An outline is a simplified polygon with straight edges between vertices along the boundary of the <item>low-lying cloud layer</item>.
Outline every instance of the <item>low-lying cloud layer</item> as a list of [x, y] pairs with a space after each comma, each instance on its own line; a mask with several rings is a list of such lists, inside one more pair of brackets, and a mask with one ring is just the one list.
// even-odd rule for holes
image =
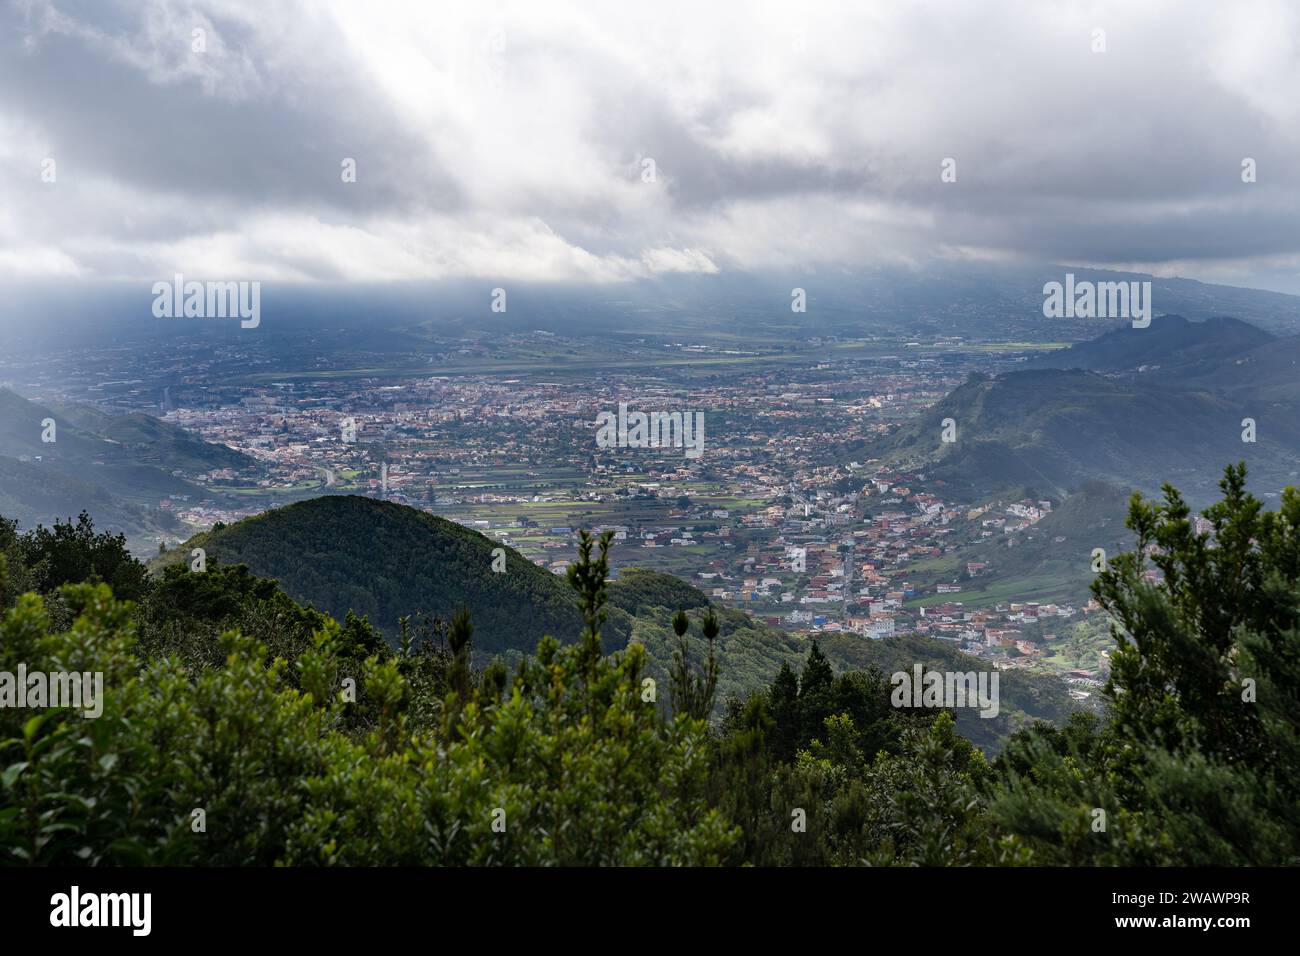
[[[476, 3], [241, 0], [126, 2], [21, 1], [0, 8], [0, 275], [157, 278], [172, 275], [295, 280], [478, 277], [612, 281], [678, 272], [921, 263], [933, 258], [1020, 259], [1114, 266], [1300, 292], [1300, 8], [1286, 2], [998, 3]], [[956, 182], [940, 181], [944, 159], [955, 159]], [[1258, 181], [1242, 182], [1243, 159], [1254, 159]], [[356, 182], [342, 181], [347, 159], [355, 161]]]

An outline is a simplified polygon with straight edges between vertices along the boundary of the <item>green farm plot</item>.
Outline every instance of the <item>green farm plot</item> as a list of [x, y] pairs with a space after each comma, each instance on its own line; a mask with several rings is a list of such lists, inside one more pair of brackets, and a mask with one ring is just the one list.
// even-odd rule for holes
[[953, 553], [949, 553], [941, 556], [915, 561], [908, 564], [907, 571], [909, 578], [923, 575], [941, 577], [946, 581], [953, 575], [961, 572], [963, 565], [961, 556]]
[[905, 606], [913, 609], [952, 601], [959, 602], [969, 607], [984, 607], [1002, 603], [1034, 601], [1044, 603], [1079, 600], [1078, 590], [1054, 575], [1042, 575], [1000, 580], [983, 587], [979, 586], [978, 579], [962, 583], [963, 590], [955, 593], [929, 595], [907, 602]]
[[961, 347], [965, 350], [977, 352], [1008, 352], [1031, 351], [1055, 351], [1069, 347], [1071, 343], [1051, 342], [1008, 342], [1004, 343], [983, 343], [967, 345]]

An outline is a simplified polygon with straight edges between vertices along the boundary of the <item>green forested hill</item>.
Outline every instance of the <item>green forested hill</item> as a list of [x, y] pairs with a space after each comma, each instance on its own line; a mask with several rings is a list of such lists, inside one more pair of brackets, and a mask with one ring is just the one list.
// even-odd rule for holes
[[[502, 546], [467, 528], [413, 508], [359, 496], [323, 496], [275, 509], [193, 538], [168, 555], [163, 562], [187, 560], [192, 548], [203, 548], [209, 561], [247, 564], [254, 574], [275, 579], [291, 597], [343, 620], [349, 610], [364, 617], [395, 642], [399, 617], [425, 612], [448, 620], [461, 602], [469, 608], [474, 624], [474, 646], [480, 653], [530, 652], [545, 633], [565, 642], [576, 639], [583, 625], [566, 581], [537, 566], [507, 546], [505, 572], [492, 571], [493, 549]], [[626, 615], [614, 612], [605, 631], [611, 646], [621, 646], [627, 635]]]
[[706, 606], [710, 603], [708, 597], [696, 587], [670, 574], [639, 568], [628, 568], [620, 571], [619, 576], [609, 587], [609, 599], [611, 604], [634, 615], [642, 608], [692, 609]]

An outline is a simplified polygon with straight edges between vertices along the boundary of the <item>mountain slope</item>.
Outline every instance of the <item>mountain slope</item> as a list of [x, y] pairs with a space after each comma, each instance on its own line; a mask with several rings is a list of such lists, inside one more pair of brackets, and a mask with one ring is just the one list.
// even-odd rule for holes
[[[160, 497], [171, 494], [200, 495], [200, 488], [171, 473], [181, 465], [168, 460], [165, 445], [142, 441], [129, 444], [86, 430], [78, 421], [101, 423], [104, 414], [90, 409], [83, 415], [69, 416], [58, 410], [28, 400], [8, 390], [0, 389], [0, 456], [39, 463], [47, 471], [53, 471], [80, 482], [96, 486], [116, 497], [144, 505], [154, 506]], [[59, 510], [77, 512], [88, 502], [80, 499], [65, 502]], [[44, 423], [53, 420], [52, 442], [43, 441]], [[187, 435], [191, 455], [197, 446], [213, 448]], [[112, 419], [109, 427], [123, 419]]]
[[[507, 546], [505, 572], [493, 572], [493, 549], [505, 547], [463, 526], [406, 506], [358, 496], [338, 495], [316, 498], [272, 510], [217, 530], [197, 535], [168, 555], [165, 561], [188, 560], [192, 548], [204, 548], [209, 561], [246, 564], [258, 576], [276, 579], [288, 595], [342, 620], [349, 610], [367, 617], [393, 643], [398, 633], [398, 618], [421, 611], [447, 619], [462, 602], [469, 608], [474, 624], [474, 649], [490, 655], [511, 650], [530, 651], [545, 633], [565, 643], [577, 639], [583, 623], [566, 580], [540, 568]], [[605, 634], [616, 647], [626, 642], [626, 616], [614, 609]]]
[[[961, 583], [962, 591], [953, 597], [970, 607], [999, 603], [1009, 594], [1027, 600], [1081, 604], [1089, 600], [1089, 587], [1095, 576], [1092, 570], [1092, 549], [1101, 547], [1109, 558], [1132, 547], [1132, 534], [1125, 528], [1129, 491], [1099, 482], [1088, 484], [1065, 499], [1059, 506], [1028, 529], [1009, 534], [997, 531], [987, 538], [978, 538], [938, 558], [914, 562], [909, 569], [909, 580], [926, 590], [938, 583]], [[966, 572], [968, 563], [981, 563], [986, 567], [972, 578]], [[1003, 513], [993, 509], [981, 518], [995, 518]]]
[[[173, 515], [157, 507], [159, 500], [171, 494], [198, 495], [201, 490], [166, 470], [133, 457], [128, 450], [81, 427], [77, 421], [52, 408], [28, 400], [7, 389], [0, 389], [0, 513], [28, 528], [74, 517], [85, 509], [92, 513], [100, 529], [124, 534], [132, 550], [151, 552], [160, 538], [174, 537], [181, 525]], [[53, 442], [41, 441], [49, 419], [54, 420]], [[112, 419], [90, 408], [86, 416]]]
[[[174, 472], [195, 474], [226, 467], [240, 469], [257, 465], [253, 459], [223, 445], [209, 443], [176, 426], [142, 414], [112, 416], [92, 407], [47, 405], [31, 401], [7, 389], [0, 389], [0, 512], [28, 527], [91, 510], [100, 528], [125, 534], [132, 549], [146, 554], [154, 551], [159, 538], [173, 538], [182, 525], [174, 516], [158, 507], [159, 501], [173, 495], [197, 499], [209, 497], [202, 489]], [[54, 420], [53, 442], [43, 441], [47, 420]]]
[[1254, 349], [1232, 355], [1219, 362], [1208, 363], [1181, 370], [1179, 376], [1180, 381], [1190, 387], [1207, 389], [1242, 402], [1256, 403], [1266, 412], [1294, 415], [1300, 408], [1300, 336], [1289, 336], [1272, 340]]
[[[48, 406], [26, 399], [7, 389], [0, 389], [0, 455], [16, 458], [37, 456], [54, 468], [101, 485], [123, 497], [154, 496], [159, 492], [182, 488], [195, 493], [199, 489], [173, 476], [172, 471], [197, 473], [225, 467], [242, 468], [257, 464], [251, 457], [223, 445], [206, 442], [179, 427], [140, 413], [116, 417], [86, 406]], [[44, 421], [51, 419], [55, 422], [54, 442], [43, 442]], [[104, 470], [91, 477], [84, 472], [91, 466]], [[151, 476], [140, 469], [151, 469], [159, 473]], [[120, 476], [115, 488], [112, 479]]]
[[[1292, 415], [1279, 414], [1200, 391], [1168, 387], [1153, 382], [1110, 378], [1086, 371], [1049, 369], [972, 377], [921, 416], [871, 446], [872, 455], [922, 463], [929, 474], [946, 482], [952, 493], [976, 500], [1023, 487], [1044, 494], [1063, 495], [1093, 479], [1154, 492], [1167, 480], [1196, 500], [1212, 495], [1225, 463], [1246, 459], [1256, 485], [1275, 490], [1300, 474], [1300, 435]], [[1258, 418], [1258, 442], [1242, 442], [1242, 419]], [[943, 420], [950, 417], [956, 423], [956, 442], [942, 443]]]
[[[110, 445], [70, 420], [63, 419], [50, 407], [30, 401], [7, 389], [0, 388], [0, 455], [17, 458], [21, 456], [41, 456], [43, 460], [89, 463], [114, 451]], [[55, 421], [54, 441], [46, 442], [42, 440], [47, 418]]]
[[146, 464], [155, 464], [169, 471], [175, 469], [194, 474], [221, 468], [241, 469], [257, 464], [250, 456], [224, 445], [205, 441], [183, 428], [142, 413], [119, 416], [110, 416], [86, 406], [67, 406], [57, 405], [51, 407], [59, 421], [69, 421], [80, 429], [115, 446], [114, 455]]
[[159, 538], [175, 538], [182, 528], [181, 523], [169, 512], [147, 508], [121, 499], [98, 486], [45, 467], [43, 463], [22, 462], [12, 458], [0, 457], [0, 515], [16, 520], [21, 528], [30, 529], [39, 524], [52, 525], [58, 520], [74, 519], [84, 509], [95, 519], [97, 529], [124, 534], [132, 551], [156, 550]]

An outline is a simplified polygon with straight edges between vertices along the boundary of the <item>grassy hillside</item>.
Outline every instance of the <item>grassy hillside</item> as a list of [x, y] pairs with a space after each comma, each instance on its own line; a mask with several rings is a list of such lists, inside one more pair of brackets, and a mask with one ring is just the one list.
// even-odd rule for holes
[[[1091, 569], [1093, 548], [1101, 548], [1111, 557], [1132, 546], [1132, 536], [1124, 526], [1130, 492], [1123, 488], [1098, 482], [1088, 484], [1067, 498], [1047, 516], [1025, 530], [1009, 534], [999, 531], [936, 558], [916, 562], [909, 566], [909, 579], [924, 588], [940, 583], [960, 583], [963, 591], [955, 597], [971, 608], [1006, 601], [1008, 594], [1022, 600], [1081, 603], [1087, 600], [1094, 575]], [[987, 567], [974, 577], [966, 573], [967, 563], [983, 563]], [[983, 518], [995, 517], [1004, 514], [993, 508]]]

